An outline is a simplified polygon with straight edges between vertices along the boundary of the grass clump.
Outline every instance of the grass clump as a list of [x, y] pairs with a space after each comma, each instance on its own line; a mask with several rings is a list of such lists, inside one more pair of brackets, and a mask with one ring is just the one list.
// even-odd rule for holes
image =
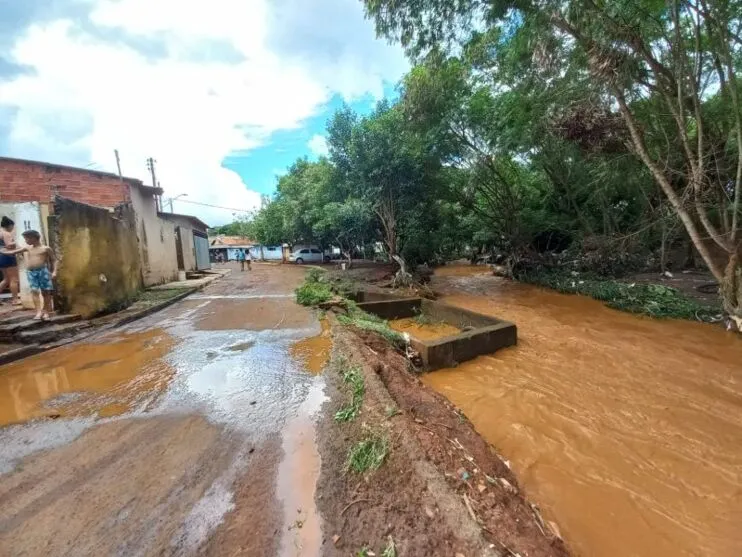
[[374, 433], [370, 433], [364, 438], [352, 446], [349, 451], [346, 463], [346, 470], [350, 470], [357, 473], [365, 473], [366, 471], [378, 469], [383, 463], [389, 451], [389, 441], [385, 436]]
[[339, 322], [345, 325], [351, 325], [363, 330], [375, 332], [384, 338], [394, 346], [398, 348], [404, 347], [405, 343], [403, 336], [399, 333], [390, 328], [387, 322], [377, 316], [365, 312], [357, 308], [357, 305], [353, 301], [348, 301], [347, 306], [348, 313], [338, 317]]
[[573, 276], [560, 272], [544, 272], [536, 274], [525, 274], [517, 277], [521, 281], [547, 287], [563, 293], [582, 294], [604, 302], [611, 308], [658, 318], [672, 318], [710, 320], [721, 312], [718, 308], [706, 305], [696, 300], [689, 298], [675, 288], [662, 285], [637, 283], [631, 284], [611, 279], [586, 276]]
[[391, 535], [389, 535], [388, 538], [387, 543], [380, 557], [397, 557], [396, 545]]
[[334, 419], [339, 422], [346, 422], [351, 421], [356, 418], [362, 405], [365, 392], [365, 386], [363, 378], [362, 369], [358, 366], [353, 366], [342, 373], [344, 382], [351, 386], [352, 397], [351, 402], [336, 412]]
[[166, 289], [146, 290], [141, 292], [136, 301], [146, 303], [157, 303], [166, 301], [190, 290], [190, 288], [175, 288], [171, 289]]
[[304, 283], [295, 290], [297, 304], [298, 303], [305, 306], [315, 306], [328, 301], [333, 298], [333, 293], [329, 284], [324, 281], [324, 271], [317, 269], [310, 269], [307, 274]]

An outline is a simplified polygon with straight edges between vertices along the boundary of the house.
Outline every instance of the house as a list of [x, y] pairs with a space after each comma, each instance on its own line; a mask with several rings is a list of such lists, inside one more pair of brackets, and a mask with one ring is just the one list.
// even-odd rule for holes
[[208, 225], [194, 216], [171, 213], [159, 213], [159, 217], [174, 224], [175, 228], [176, 257], [179, 270], [188, 272], [209, 269], [211, 265], [209, 253], [209, 242], [207, 233]]
[[19, 232], [25, 229], [38, 227], [45, 241], [49, 241], [48, 217], [53, 214], [53, 198], [57, 195], [63, 198], [93, 206], [102, 207], [112, 211], [121, 204], [131, 204], [136, 222], [136, 234], [140, 252], [142, 281], [145, 287], [177, 279], [179, 269], [176, 251], [175, 224], [171, 221], [160, 218], [158, 208], [163, 189], [146, 185], [140, 180], [95, 170], [29, 160], [0, 157], [0, 214], [8, 214], [12, 212], [17, 215], [19, 211], [24, 217], [14, 219], [18, 224]]
[[229, 261], [238, 260], [238, 255], [240, 251], [249, 250], [252, 256], [253, 254], [252, 248], [255, 246], [256, 242], [246, 237], [236, 236], [219, 235], [209, 239], [209, 252], [212, 262], [216, 261], [220, 258], [224, 261]]

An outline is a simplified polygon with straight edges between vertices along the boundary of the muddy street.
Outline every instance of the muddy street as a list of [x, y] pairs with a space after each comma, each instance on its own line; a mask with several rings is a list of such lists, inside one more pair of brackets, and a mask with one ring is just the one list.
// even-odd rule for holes
[[320, 459], [315, 444], [314, 417], [324, 400], [324, 379], [318, 374], [329, 351], [330, 337], [312, 312], [294, 303], [293, 290], [304, 278], [303, 268], [255, 264], [251, 273], [234, 268], [231, 275], [164, 311], [123, 328], [5, 366], [0, 375], [0, 486], [0, 546], [2, 555], [287, 555], [317, 555], [322, 541], [321, 522], [313, 504]]
[[735, 556], [742, 551], [742, 342], [719, 328], [698, 323], [642, 318], [610, 309], [598, 302], [584, 297], [564, 295], [494, 277], [477, 267], [446, 267], [438, 270], [432, 284], [446, 303], [509, 320], [519, 326], [518, 346], [425, 376], [424, 381], [461, 408], [482, 435], [508, 459], [531, 500], [540, 505], [547, 519], [556, 523], [572, 552], [579, 556]]

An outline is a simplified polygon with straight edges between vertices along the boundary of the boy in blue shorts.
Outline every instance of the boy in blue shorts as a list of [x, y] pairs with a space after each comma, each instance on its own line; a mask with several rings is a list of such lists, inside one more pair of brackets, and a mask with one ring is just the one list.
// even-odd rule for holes
[[23, 254], [26, 261], [26, 271], [34, 305], [37, 311], [35, 319], [48, 320], [52, 305], [53, 281], [56, 277], [56, 261], [53, 250], [49, 246], [41, 245], [39, 232], [31, 229], [21, 233], [29, 246], [12, 251], [16, 254]]

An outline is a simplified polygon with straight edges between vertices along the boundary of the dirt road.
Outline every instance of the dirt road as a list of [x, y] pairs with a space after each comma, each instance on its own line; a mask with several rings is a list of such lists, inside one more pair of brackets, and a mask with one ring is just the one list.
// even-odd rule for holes
[[230, 276], [165, 311], [114, 332], [3, 367], [0, 378], [0, 555], [303, 555], [318, 555], [323, 536], [313, 500], [319, 463], [312, 418], [324, 401], [324, 379], [304, 368], [301, 346], [330, 341], [320, 336], [321, 326], [312, 312], [293, 303], [293, 291], [305, 274], [299, 267], [256, 265], [250, 273], [235, 268]]

